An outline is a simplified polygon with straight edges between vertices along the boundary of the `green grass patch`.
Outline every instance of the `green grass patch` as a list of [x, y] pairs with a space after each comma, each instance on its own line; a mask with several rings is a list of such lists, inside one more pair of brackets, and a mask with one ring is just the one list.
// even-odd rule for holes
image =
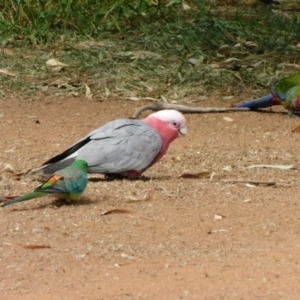
[[[218, 90], [227, 94], [241, 93], [248, 89], [266, 87], [276, 79], [297, 71], [299, 66], [300, 34], [299, 15], [297, 11], [284, 11], [281, 6], [271, 7], [267, 5], [254, 4], [246, 6], [241, 2], [232, 6], [226, 5], [221, 1], [127, 1], [123, 0], [115, 1], [69, 0], [62, 1], [4, 0], [1, 5], [0, 22], [1, 45], [0, 56], [0, 97], [6, 97], [8, 93], [21, 93], [25, 98], [39, 93], [53, 95], [63, 94], [75, 96], [85, 94], [96, 99], [130, 98], [135, 99], [148, 97], [158, 99], [162, 97], [179, 101], [187, 97], [197, 97], [208, 93], [212, 90]], [[56, 59], [57, 66], [49, 65], [50, 59]]]

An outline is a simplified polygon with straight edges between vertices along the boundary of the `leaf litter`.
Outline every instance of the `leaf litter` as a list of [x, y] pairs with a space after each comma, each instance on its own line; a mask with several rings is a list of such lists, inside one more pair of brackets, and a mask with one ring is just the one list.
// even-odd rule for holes
[[21, 247], [21, 248], [33, 250], [40, 249], [48, 249], [52, 247], [48, 245], [27, 244], [24, 244], [12, 242], [4, 242], [4, 245], [15, 246]]

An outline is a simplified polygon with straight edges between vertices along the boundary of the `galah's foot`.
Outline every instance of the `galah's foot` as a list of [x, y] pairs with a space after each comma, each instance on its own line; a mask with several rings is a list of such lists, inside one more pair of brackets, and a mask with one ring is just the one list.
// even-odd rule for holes
[[300, 119], [300, 118], [298, 115], [294, 114], [294, 112], [292, 111], [288, 111], [288, 116], [291, 118], [296, 119]]

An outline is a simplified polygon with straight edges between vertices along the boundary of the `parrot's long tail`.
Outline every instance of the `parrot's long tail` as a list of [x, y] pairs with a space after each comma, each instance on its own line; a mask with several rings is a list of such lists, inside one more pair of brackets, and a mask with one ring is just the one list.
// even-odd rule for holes
[[40, 197], [47, 195], [47, 193], [37, 192], [34, 192], [27, 194], [23, 196], [19, 197], [7, 202], [0, 206], [3, 207], [14, 204], [16, 203], [25, 201]]
[[236, 105], [235, 107], [247, 107], [251, 109], [252, 110], [256, 110], [262, 108], [264, 108], [276, 105], [282, 105], [282, 103], [279, 99], [275, 97], [271, 94], [268, 95], [248, 102], [247, 102]]

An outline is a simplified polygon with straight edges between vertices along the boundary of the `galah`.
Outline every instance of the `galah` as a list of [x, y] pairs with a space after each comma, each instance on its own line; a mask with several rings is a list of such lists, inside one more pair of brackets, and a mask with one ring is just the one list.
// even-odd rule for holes
[[179, 112], [175, 110], [162, 110], [151, 114], [146, 118], [142, 120], [128, 119], [119, 119], [111, 121], [96, 129], [61, 153], [45, 162], [42, 166], [32, 171], [32, 173], [45, 174], [51, 174], [57, 170], [67, 166], [75, 159], [82, 159], [88, 162], [88, 173], [99, 173], [114, 177], [126, 177], [129, 179], [136, 179], [140, 177], [143, 172], [162, 158], [167, 151], [171, 142], [179, 136], [187, 133], [186, 121], [183, 115]]
[[293, 75], [276, 81], [272, 86], [270, 95], [240, 104], [234, 107], [248, 107], [252, 110], [256, 110], [262, 108], [264, 108], [276, 105], [283, 105], [288, 111], [288, 116], [296, 118], [298, 117], [293, 113], [300, 110], [300, 72]]
[[65, 168], [54, 173], [47, 181], [37, 188], [31, 193], [25, 195], [14, 199], [3, 204], [2, 207], [44, 196], [51, 195], [59, 199], [70, 201], [76, 200], [84, 191], [87, 185], [88, 180], [87, 175], [87, 162], [83, 160], [75, 160], [71, 165]]

